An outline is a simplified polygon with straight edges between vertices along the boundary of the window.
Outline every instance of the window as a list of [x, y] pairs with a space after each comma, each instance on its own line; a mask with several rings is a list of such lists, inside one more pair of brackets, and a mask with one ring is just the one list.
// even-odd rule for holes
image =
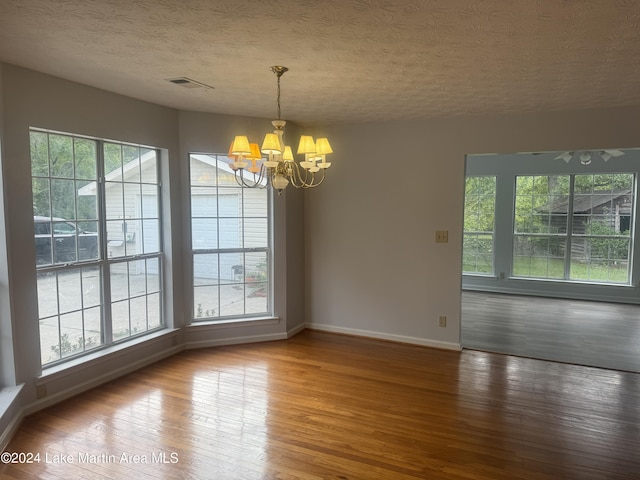
[[634, 191], [635, 178], [633, 174], [615, 174], [516, 176], [516, 188], [514, 230], [513, 275], [521, 277], [629, 284], [630, 278], [629, 260], [631, 249], [631, 215], [635, 208]]
[[193, 320], [212, 320], [253, 317], [271, 314], [270, 254], [271, 250], [270, 233], [270, 191], [262, 188], [242, 188], [237, 184], [227, 156], [208, 154], [191, 154], [190, 159], [190, 185], [193, 286]]
[[492, 274], [494, 262], [493, 254], [495, 219], [496, 176], [470, 176], [465, 179], [464, 233], [463, 244], [463, 270], [465, 274], [471, 273], [480, 274]]
[[162, 327], [162, 241], [160, 233], [158, 159], [157, 151], [153, 149], [37, 130], [31, 130], [32, 183], [41, 353], [41, 365], [48, 366]]

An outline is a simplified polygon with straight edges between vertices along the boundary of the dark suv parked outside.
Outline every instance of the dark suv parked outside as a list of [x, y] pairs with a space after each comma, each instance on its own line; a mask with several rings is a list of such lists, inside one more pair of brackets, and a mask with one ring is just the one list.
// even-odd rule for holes
[[79, 260], [89, 260], [98, 258], [98, 233], [85, 231], [78, 228], [74, 223], [61, 218], [54, 218], [39, 216], [34, 216], [34, 227], [36, 254], [36, 265], [73, 262]]

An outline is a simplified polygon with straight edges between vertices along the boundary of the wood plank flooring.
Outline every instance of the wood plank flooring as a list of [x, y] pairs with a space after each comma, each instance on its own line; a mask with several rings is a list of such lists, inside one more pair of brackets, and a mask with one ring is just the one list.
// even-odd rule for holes
[[6, 451], [40, 454], [41, 463], [1, 465], [0, 478], [17, 480], [102, 479], [304, 479], [314, 480], [427, 479], [480, 480], [637, 479], [640, 471], [640, 375], [473, 351], [454, 352], [305, 330], [291, 340], [187, 351], [26, 418]]
[[462, 347], [584, 365], [636, 372], [640, 372], [640, 306], [634, 305], [587, 301], [559, 299], [465, 291], [462, 295], [461, 340]]

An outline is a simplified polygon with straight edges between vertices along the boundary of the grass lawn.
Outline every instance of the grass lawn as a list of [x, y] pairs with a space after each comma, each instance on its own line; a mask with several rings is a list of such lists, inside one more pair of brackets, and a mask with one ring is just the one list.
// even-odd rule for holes
[[[572, 262], [570, 268], [570, 280], [628, 284], [628, 276], [628, 264], [588, 263]], [[516, 257], [514, 260], [513, 275], [519, 277], [554, 279], [564, 279], [564, 260], [558, 258], [536, 257]]]

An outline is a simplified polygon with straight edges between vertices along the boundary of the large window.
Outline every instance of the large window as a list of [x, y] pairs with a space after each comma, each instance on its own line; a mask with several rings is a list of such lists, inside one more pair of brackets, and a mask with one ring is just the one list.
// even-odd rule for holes
[[513, 275], [519, 277], [630, 284], [631, 220], [634, 209], [634, 175], [629, 173], [621, 174], [612, 174], [521, 176], [516, 177], [513, 265]]
[[190, 181], [193, 287], [193, 320], [213, 320], [261, 316], [271, 314], [270, 296], [270, 223], [269, 190], [261, 188], [240, 188], [229, 165], [230, 159], [224, 155], [191, 154], [190, 159]]
[[466, 178], [465, 185], [463, 254], [463, 273], [488, 274], [493, 274], [494, 256], [495, 206], [496, 190], [496, 176], [471, 176]]
[[160, 224], [160, 184], [158, 174], [158, 152], [153, 149], [37, 130], [31, 130], [32, 183], [41, 353], [41, 364], [48, 366], [162, 327], [162, 242]]

